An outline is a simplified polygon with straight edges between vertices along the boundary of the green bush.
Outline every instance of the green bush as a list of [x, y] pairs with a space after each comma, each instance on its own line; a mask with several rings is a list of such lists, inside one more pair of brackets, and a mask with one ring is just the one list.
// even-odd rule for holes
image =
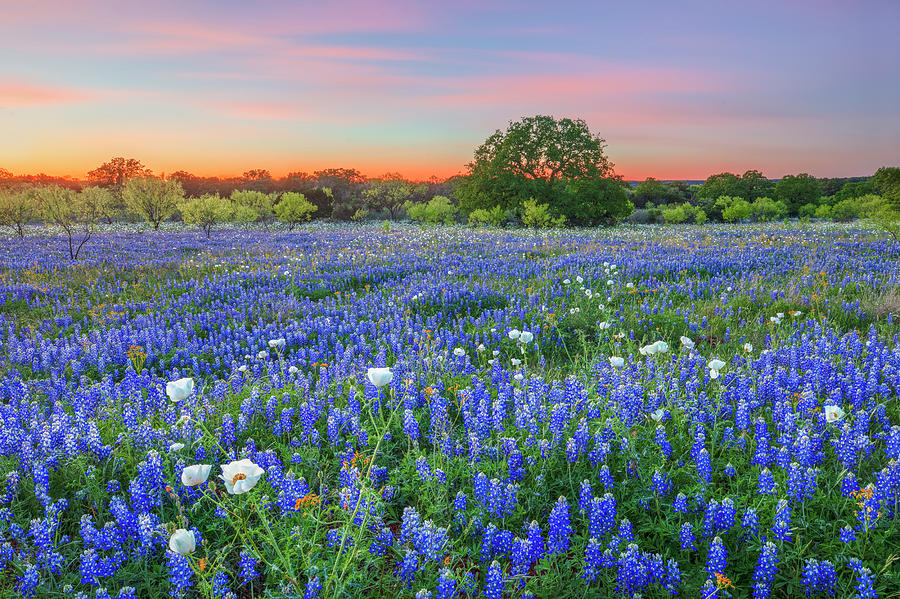
[[413, 220], [425, 224], [451, 224], [455, 221], [458, 210], [446, 196], [434, 196], [434, 197], [426, 203], [407, 203], [406, 208], [407, 215]]
[[506, 213], [501, 206], [495, 206], [489, 210], [481, 208], [474, 210], [469, 216], [469, 224], [474, 226], [479, 225], [499, 226], [503, 221], [505, 219]]
[[754, 212], [750, 203], [740, 197], [726, 196], [720, 196], [715, 203], [721, 208], [723, 221], [732, 222], [739, 222], [747, 219], [751, 217]]
[[826, 219], [831, 218], [832, 214], [832, 209], [830, 205], [826, 204], [822, 204], [816, 208], [814, 215], [816, 219]]
[[831, 217], [836, 220], [851, 220], [857, 218], [859, 214], [859, 205], [857, 199], [846, 199], [838, 202], [833, 206], [831, 208]]
[[524, 226], [536, 229], [554, 226], [563, 226], [565, 223], [565, 216], [560, 216], [556, 218], [552, 217], [548, 204], [539, 204], [532, 198], [523, 203], [521, 219]]
[[751, 205], [752, 214], [760, 221], [766, 222], [784, 218], [788, 213], [788, 208], [786, 204], [780, 200], [776, 201], [768, 197], [759, 197]]
[[221, 197], [217, 194], [205, 194], [187, 201], [178, 206], [182, 214], [185, 223], [199, 226], [205, 233], [210, 238], [211, 231], [216, 224], [227, 221], [231, 218], [235, 206], [227, 199]]
[[290, 231], [298, 224], [307, 221], [311, 218], [312, 213], [317, 211], [317, 206], [307, 200], [304, 194], [296, 192], [287, 192], [282, 194], [279, 202], [275, 207], [275, 213], [278, 219], [288, 225]]

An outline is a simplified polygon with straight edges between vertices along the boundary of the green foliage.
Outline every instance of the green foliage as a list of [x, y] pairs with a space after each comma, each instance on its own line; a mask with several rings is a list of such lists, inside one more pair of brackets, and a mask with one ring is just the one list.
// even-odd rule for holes
[[[453, 193], [462, 211], [468, 214], [479, 208], [489, 210], [499, 205], [504, 210], [518, 210], [530, 197], [539, 202], [550, 204], [562, 215], [571, 210], [573, 217], [580, 220], [582, 212], [589, 218], [619, 218], [623, 208], [616, 208], [615, 214], [601, 214], [603, 208], [593, 208], [586, 211], [580, 206], [589, 200], [608, 195], [615, 192], [599, 185], [592, 189], [578, 187], [572, 195], [561, 194], [567, 183], [583, 180], [613, 178], [613, 166], [604, 154], [605, 140], [598, 135], [593, 135], [584, 120], [561, 119], [540, 115], [510, 123], [505, 133], [498, 130], [476, 149], [467, 177], [459, 183]], [[556, 208], [556, 201], [564, 201], [568, 206]]]
[[817, 219], [826, 219], [831, 218], [832, 214], [832, 207], [828, 204], [823, 204], [818, 206], [815, 210], [814, 215]]
[[[232, 217], [235, 221], [244, 223], [259, 222], [268, 227], [269, 223], [274, 219], [275, 215], [274, 209], [276, 194], [269, 194], [254, 190], [234, 190], [231, 195], [231, 201], [234, 205]], [[258, 171], [248, 171], [245, 175], [251, 174]], [[260, 179], [249, 179], [254, 181]]]
[[45, 221], [62, 228], [67, 237], [69, 258], [73, 260], [77, 259], [83, 247], [93, 235], [97, 221], [102, 217], [114, 198], [108, 190], [97, 187], [87, 187], [80, 194], [74, 190], [53, 185], [36, 189], [37, 196]]
[[689, 218], [689, 214], [684, 205], [683, 204], [679, 204], [668, 207], [662, 209], [662, 216], [666, 223], [673, 224], [683, 223]]
[[406, 209], [407, 214], [412, 220], [426, 224], [451, 224], [455, 221], [458, 210], [451, 202], [450, 199], [444, 196], [435, 196], [426, 203], [413, 204], [411, 203], [407, 204]]
[[149, 176], [145, 176], [129, 179], [122, 190], [123, 199], [127, 208], [145, 219], [155, 230], [159, 228], [160, 223], [174, 213], [179, 203], [184, 200], [184, 191], [180, 182], [174, 179], [165, 180]]
[[581, 226], [591, 226], [599, 224], [613, 224], [617, 221], [628, 216], [634, 209], [623, 186], [615, 179], [596, 177], [571, 179], [553, 204], [554, 211], [563, 216], [568, 223]]
[[700, 187], [697, 192], [697, 197], [715, 200], [723, 196], [733, 197], [735, 196], [739, 197], [742, 191], [740, 177], [732, 173], [727, 172], [711, 175]]
[[716, 205], [721, 209], [722, 217], [726, 222], [739, 222], [750, 218], [753, 214], [753, 210], [751, 204], [742, 198], [729, 196], [721, 196], [716, 201]]
[[760, 197], [753, 201], [751, 205], [752, 214], [758, 221], [766, 222], [781, 219], [787, 216], [788, 210], [787, 206], [782, 201], [776, 201], [768, 197]]
[[24, 237], [26, 225], [38, 216], [38, 206], [34, 196], [30, 190], [18, 189], [0, 188], [0, 226], [8, 227], [20, 237]]
[[694, 217], [696, 225], [701, 225], [707, 222], [708, 218], [706, 213], [702, 208], [698, 208], [695, 213]]
[[876, 172], [873, 178], [875, 184], [880, 194], [894, 210], [900, 211], [900, 167], [881, 167]]
[[842, 221], [851, 220], [859, 216], [859, 205], [857, 199], [845, 199], [834, 204], [831, 208], [831, 216], [834, 220], [838, 220]]
[[185, 223], [199, 226], [209, 238], [214, 226], [231, 218], [235, 206], [227, 199], [222, 198], [217, 194], [205, 194], [199, 197], [191, 199], [179, 205], [179, 209], [182, 214]]
[[358, 208], [350, 219], [354, 222], [360, 222], [368, 218], [369, 212], [368, 208]]
[[795, 175], [787, 175], [777, 182], [774, 187], [774, 198], [784, 203], [788, 208], [789, 214], [794, 215], [798, 214], [801, 206], [808, 203], [816, 203], [820, 195], [820, 186], [815, 178], [805, 173]]
[[369, 187], [362, 192], [363, 197], [371, 208], [378, 210], [388, 210], [393, 219], [413, 193], [413, 184], [406, 180], [398, 173], [388, 173], [379, 178], [370, 180]]
[[808, 218], [814, 216], [818, 205], [813, 203], [807, 203], [800, 207], [798, 214], [801, 218]]
[[559, 227], [565, 225], [565, 216], [561, 216], [553, 218], [548, 204], [539, 204], [533, 197], [523, 203], [521, 219], [524, 226], [535, 229], [546, 228], [551, 226], [555, 226]]
[[652, 202], [656, 204], [666, 204], [678, 201], [683, 197], [682, 193], [672, 184], [662, 182], [652, 177], [648, 177], [647, 179], [639, 183], [635, 188], [633, 194], [633, 198], [635, 206], [640, 207], [645, 207], [648, 202]]
[[500, 226], [506, 216], [505, 212], [500, 206], [496, 206], [489, 210], [481, 208], [475, 210], [469, 214], [469, 224], [474, 226], [481, 225]]
[[312, 213], [316, 212], [317, 208], [314, 204], [307, 200], [304, 194], [295, 192], [287, 192], [281, 195], [280, 200], [275, 207], [275, 212], [278, 219], [283, 222], [288, 224], [289, 230], [292, 230], [297, 224], [308, 221], [311, 217]]
[[845, 183], [841, 188], [834, 193], [834, 204], [841, 201], [853, 199], [870, 194], [876, 194], [878, 190], [873, 177], [862, 181], [853, 181]]

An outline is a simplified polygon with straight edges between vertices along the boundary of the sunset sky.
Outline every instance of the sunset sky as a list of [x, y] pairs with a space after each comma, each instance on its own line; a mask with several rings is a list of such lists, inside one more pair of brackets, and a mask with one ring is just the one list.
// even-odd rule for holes
[[881, 165], [900, 164], [900, 2], [894, 0], [661, 1], [503, 2], [460, 0], [449, 2], [302, 1], [262, 2], [164, 0], [144, 3], [78, 1], [3, 2], [0, 8], [0, 166], [17, 174], [42, 172], [79, 177], [114, 155], [136, 157], [157, 173], [183, 169], [202, 175], [233, 175], [252, 168], [268, 168], [274, 175], [332, 167], [355, 167], [372, 177], [391, 170], [416, 179], [463, 172], [475, 149], [492, 131], [526, 115], [545, 114], [582, 118], [608, 141], [608, 154], [625, 178], [702, 179], [714, 172], [758, 169], [771, 178], [804, 171], [820, 177], [868, 175]]

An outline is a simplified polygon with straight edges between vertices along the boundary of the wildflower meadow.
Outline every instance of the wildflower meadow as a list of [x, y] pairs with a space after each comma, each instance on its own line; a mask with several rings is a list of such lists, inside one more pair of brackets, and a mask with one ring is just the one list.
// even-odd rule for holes
[[900, 243], [863, 224], [794, 224], [679, 226], [537, 231], [372, 225], [302, 225], [291, 231], [215, 229], [208, 235], [174, 226], [158, 231], [106, 227], [71, 261], [63, 238], [38, 234], [0, 241], [0, 596], [83, 599], [357, 597], [424, 599], [562, 597], [859, 597], [900, 597]]

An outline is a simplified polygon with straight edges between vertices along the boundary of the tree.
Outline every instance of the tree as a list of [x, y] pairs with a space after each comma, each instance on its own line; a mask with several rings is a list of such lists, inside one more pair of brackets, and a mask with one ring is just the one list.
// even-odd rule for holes
[[524, 226], [536, 229], [552, 226], [563, 226], [565, 222], [565, 216], [561, 216], [553, 218], [548, 204], [538, 204], [533, 197], [523, 202], [521, 219]]
[[[476, 149], [473, 160], [468, 166], [469, 174], [456, 189], [454, 194], [462, 210], [467, 213], [479, 208], [490, 209], [497, 205], [507, 209], [517, 209], [532, 197], [538, 202], [555, 204], [566, 184], [574, 180], [614, 178], [613, 165], [604, 154], [605, 139], [591, 133], [585, 121], [565, 118], [557, 120], [551, 116], [540, 115], [510, 122], [505, 132], [498, 130]], [[564, 214], [564, 208], [557, 211]]]
[[844, 200], [850, 200], [870, 194], [875, 194], [878, 190], [873, 177], [868, 179], [860, 181], [851, 181], [844, 184], [841, 188], [834, 192], [833, 197], [833, 203], [837, 203]]
[[574, 225], [585, 226], [593, 226], [599, 224], [613, 225], [617, 220], [627, 217], [632, 211], [633, 207], [623, 186], [619, 181], [609, 178], [591, 177], [570, 180], [559, 195], [554, 207], [556, 212], [565, 217], [566, 221]]
[[719, 198], [723, 196], [734, 197], [740, 197], [743, 190], [741, 182], [741, 177], [735, 174], [728, 172], [710, 175], [697, 191], [697, 196], [714, 202]]
[[218, 223], [227, 221], [233, 213], [233, 207], [230, 201], [221, 197], [217, 194], [205, 194], [197, 198], [191, 199], [179, 205], [185, 223], [200, 226], [209, 239], [213, 227]]
[[127, 181], [133, 178], [151, 175], [151, 171], [147, 168], [137, 159], [120, 157], [115, 157], [96, 168], [88, 172], [88, 180], [95, 185], [110, 189], [113, 195], [114, 201], [109, 207], [109, 211], [106, 215], [108, 222], [111, 222], [113, 212], [124, 207], [122, 192]]
[[0, 226], [10, 227], [14, 233], [21, 237], [25, 237], [25, 226], [37, 216], [38, 210], [37, 202], [30, 190], [20, 189], [0, 188]]
[[369, 187], [361, 193], [370, 206], [375, 209], [385, 209], [389, 211], [392, 219], [396, 217], [396, 212], [400, 210], [413, 193], [413, 185], [398, 173], [388, 173], [380, 177], [369, 181]]
[[158, 230], [161, 222], [171, 216], [177, 208], [178, 204], [184, 200], [184, 191], [180, 182], [172, 177], [167, 180], [155, 177], [145, 176], [130, 179], [125, 185], [122, 194], [126, 206], [132, 211], [140, 215], [152, 226], [154, 230]]
[[739, 197], [727, 196], [721, 196], [716, 201], [716, 205], [721, 209], [722, 217], [725, 221], [732, 222], [739, 222], [745, 220], [750, 217], [753, 213], [751, 204], [745, 200]]
[[644, 208], [648, 202], [652, 202], [656, 205], [665, 204], [681, 199], [681, 193], [674, 187], [667, 183], [662, 182], [652, 177], [649, 177], [638, 184], [634, 190], [633, 198], [635, 207]]
[[241, 217], [241, 222], [260, 222], [267, 228], [275, 216], [274, 205], [277, 196], [273, 193], [269, 194], [260, 191], [248, 190], [235, 190], [231, 195], [231, 201], [237, 206], [242, 207], [236, 214]]
[[900, 167], [882, 167], [878, 169], [873, 177], [874, 182], [880, 194], [894, 210], [900, 211]]
[[753, 215], [760, 221], [770, 221], [783, 218], [787, 215], [788, 209], [786, 205], [780, 201], [776, 201], [768, 197], [759, 197], [751, 203], [751, 210]]
[[797, 175], [786, 175], [774, 185], [774, 198], [783, 202], [788, 208], [789, 214], [794, 215], [798, 214], [801, 206], [808, 203], [816, 203], [820, 195], [820, 188], [816, 179], [806, 173], [802, 173]]
[[767, 178], [758, 170], [747, 170], [741, 177], [738, 186], [740, 191], [737, 195], [751, 202], [759, 198], [769, 196], [773, 191], [775, 184]]
[[499, 226], [507, 216], [505, 212], [500, 206], [496, 206], [490, 210], [482, 209], [476, 209], [469, 214], [469, 224], [473, 226], [482, 225]]
[[245, 190], [263, 192], [267, 193], [273, 190], [274, 184], [270, 172], [266, 169], [251, 169], [243, 173], [241, 177], [241, 188]]
[[405, 207], [410, 219], [426, 224], [451, 224], [455, 221], [458, 210], [451, 202], [450, 199], [444, 196], [435, 196], [426, 203], [409, 204]]
[[288, 224], [289, 230], [293, 230], [296, 225], [309, 220], [312, 213], [316, 211], [317, 207], [307, 200], [304, 194], [295, 192], [287, 192], [282, 194], [279, 202], [275, 207], [275, 212], [279, 220]]
[[46, 221], [62, 228], [67, 238], [70, 259], [76, 260], [84, 246], [94, 234], [97, 222], [104, 210], [104, 203], [111, 202], [111, 194], [106, 190], [95, 187], [90, 187], [79, 193], [71, 189], [55, 186], [48, 186], [37, 189], [37, 194]]

